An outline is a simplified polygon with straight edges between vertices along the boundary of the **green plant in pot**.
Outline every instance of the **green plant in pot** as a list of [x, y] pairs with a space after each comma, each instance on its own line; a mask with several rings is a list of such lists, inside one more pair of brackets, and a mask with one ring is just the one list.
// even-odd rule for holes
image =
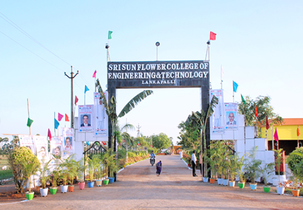
[[31, 176], [35, 174], [39, 169], [40, 165], [40, 163], [36, 156], [35, 156], [31, 158], [30, 159], [28, 163], [24, 165], [24, 170], [23, 172], [24, 178], [28, 179], [29, 184], [28, 191], [27, 193], [26, 191], [26, 196], [28, 200], [32, 200], [34, 196], [34, 192], [31, 192], [31, 187], [32, 183]]
[[250, 186], [252, 190], [256, 190], [257, 186], [257, 184], [255, 181], [256, 178], [260, 176], [261, 168], [262, 161], [258, 159], [255, 158], [257, 149], [259, 147], [255, 146], [252, 151], [248, 156], [249, 158], [246, 164], [245, 165], [245, 170], [247, 174], [247, 178], [251, 181]]
[[246, 180], [244, 175], [245, 173], [245, 167], [244, 167], [246, 160], [245, 155], [246, 157], [246, 154], [242, 154], [244, 155], [240, 158], [238, 158], [237, 163], [237, 174], [239, 178], [239, 180], [238, 185], [240, 189], [242, 189], [246, 186], [245, 185]]
[[87, 166], [84, 162], [84, 158], [80, 159], [80, 160], [76, 162], [76, 170], [78, 173], [78, 178], [79, 182], [78, 185], [80, 190], [82, 190], [86, 187], [85, 186], [84, 174], [87, 168]]
[[104, 155], [102, 156], [98, 155], [94, 155], [93, 158], [97, 159], [98, 164], [96, 164], [95, 176], [96, 178], [96, 184], [97, 186], [101, 186], [102, 184], [103, 178], [105, 174], [104, 171], [104, 162], [103, 164]]
[[264, 164], [264, 166], [260, 168], [260, 173], [263, 179], [264, 183], [263, 189], [265, 193], [270, 192], [270, 186], [268, 186], [268, 180], [272, 174], [274, 170], [274, 163], [266, 163], [268, 164]]
[[46, 162], [45, 164], [44, 160], [45, 161], [43, 158], [41, 166], [39, 170], [40, 174], [40, 182], [41, 184], [40, 193], [42, 197], [46, 197], [48, 193], [48, 188], [46, 186], [47, 182], [50, 181], [50, 177], [48, 176], [49, 174], [49, 165], [52, 159]]
[[116, 173], [119, 168], [116, 163], [115, 154], [112, 150], [113, 149], [109, 149], [104, 155], [104, 157], [103, 161], [106, 166], [107, 170], [110, 174], [109, 175], [109, 183], [115, 182], [114, 181], [114, 173]]
[[59, 168], [55, 168], [52, 172], [51, 178], [50, 182], [51, 180], [52, 187], [50, 187], [50, 193], [52, 194], [56, 194], [57, 190], [57, 183], [59, 178], [60, 172]]
[[301, 181], [302, 184], [303, 180], [303, 148], [301, 147], [302, 148], [298, 148], [291, 153], [290, 154], [287, 160], [288, 165], [292, 173], [291, 181], [293, 182], [294, 189], [292, 190], [293, 196], [299, 196], [300, 192], [300, 189], [298, 189], [298, 186]]
[[236, 154], [234, 154], [230, 159], [229, 163], [228, 167], [229, 165], [229, 177], [230, 175], [229, 185], [230, 187], [234, 187], [235, 185], [235, 179], [237, 174], [238, 162], [239, 156]]
[[40, 166], [40, 163], [37, 157], [33, 154], [29, 148], [25, 147], [17, 147], [10, 153], [9, 154], [8, 158], [9, 164], [13, 174], [15, 186], [17, 191], [17, 193], [23, 193], [23, 189], [24, 190], [27, 183], [30, 182], [29, 189], [30, 195], [28, 192], [26, 195], [29, 201], [30, 200], [32, 199], [34, 194], [31, 191], [31, 181], [30, 177], [35, 174], [38, 170]]
[[88, 185], [90, 188], [94, 186], [94, 179], [95, 171], [99, 164], [99, 158], [96, 156], [91, 157], [93, 158], [89, 158], [87, 159], [88, 165], [89, 178], [90, 182], [88, 182]]
[[73, 182], [75, 178], [77, 175], [77, 161], [74, 160], [74, 155], [70, 155], [69, 157], [64, 160], [63, 161], [61, 165], [62, 167], [66, 169], [65, 172], [67, 176], [67, 181], [66, 179], [68, 186], [68, 192], [73, 192], [74, 188]]

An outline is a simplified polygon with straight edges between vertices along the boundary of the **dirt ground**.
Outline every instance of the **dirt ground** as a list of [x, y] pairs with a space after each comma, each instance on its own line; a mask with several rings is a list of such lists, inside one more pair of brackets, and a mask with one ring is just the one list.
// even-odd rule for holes
[[251, 191], [247, 183], [245, 189], [232, 188], [215, 184], [203, 183], [201, 175], [197, 177], [192, 177], [191, 172], [184, 163], [178, 156], [158, 156], [156, 160], [162, 160], [163, 164], [162, 174], [158, 177], [156, 174], [155, 166], [153, 167], [149, 164], [149, 160], [142, 161], [128, 167], [118, 174], [118, 181], [107, 186], [89, 188], [87, 187], [81, 191], [75, 185], [75, 192], [62, 194], [58, 188], [59, 193], [45, 197], [35, 197], [32, 201], [14, 202], [2, 202], [0, 197], [0, 209], [55, 209], [59, 210], [68, 209], [179, 209], [263, 209], [303, 209], [303, 198], [286, 195], [278, 195], [274, 192], [268, 193], [264, 193], [260, 186], [257, 191]]

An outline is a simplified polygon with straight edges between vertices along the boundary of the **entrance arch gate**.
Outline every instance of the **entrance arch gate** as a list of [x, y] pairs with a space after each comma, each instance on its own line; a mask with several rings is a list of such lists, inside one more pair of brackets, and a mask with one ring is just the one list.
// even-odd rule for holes
[[[201, 88], [201, 110], [207, 111], [209, 104], [209, 61], [199, 60], [194, 60], [192, 61], [150, 61], [128, 62], [108, 62], [107, 65], [108, 98], [111, 99], [113, 95], [116, 99], [116, 89], [137, 88], [189, 88], [195, 87]], [[111, 121], [109, 120], [109, 137], [108, 146], [109, 148], [113, 147], [115, 152], [116, 150], [117, 143], [115, 139], [113, 146], [111, 141], [112, 135], [112, 130]], [[210, 143], [210, 134], [209, 123], [206, 124], [206, 146], [209, 147]]]

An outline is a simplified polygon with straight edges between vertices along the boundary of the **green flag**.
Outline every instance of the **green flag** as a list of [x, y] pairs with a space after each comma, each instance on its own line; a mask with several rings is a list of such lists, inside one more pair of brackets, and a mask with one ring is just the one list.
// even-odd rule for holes
[[29, 118], [28, 118], [27, 122], [27, 126], [30, 127], [31, 127], [31, 125], [33, 122], [33, 120]]
[[242, 101], [245, 106], [246, 104], [246, 102], [242, 94], [241, 95]]
[[113, 32], [114, 31], [108, 31], [108, 39], [111, 39], [112, 38], [111, 35]]

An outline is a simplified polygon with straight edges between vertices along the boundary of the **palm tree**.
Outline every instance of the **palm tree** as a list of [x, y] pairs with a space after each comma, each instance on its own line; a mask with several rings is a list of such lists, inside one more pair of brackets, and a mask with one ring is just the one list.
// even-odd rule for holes
[[[112, 130], [112, 135], [111, 143], [116, 139], [116, 135], [118, 118], [122, 117], [128, 113], [140, 102], [148, 96], [152, 94], [154, 92], [151, 90], [145, 90], [141, 92], [131, 99], [124, 107], [117, 116], [116, 109], [116, 100], [114, 96], [113, 97], [109, 99], [109, 103], [107, 103], [106, 97], [99, 81], [99, 79], [97, 79], [96, 83], [96, 87], [100, 95], [100, 99], [101, 99], [106, 110], [106, 114], [107, 114], [111, 122]], [[117, 160], [118, 152], [117, 154], [116, 152], [116, 162]]]
[[[207, 113], [204, 112], [204, 110], [201, 110], [201, 112], [192, 112], [192, 114], [193, 115], [189, 116], [189, 122], [194, 123], [194, 122], [199, 126], [202, 133], [203, 139], [203, 143], [202, 145], [201, 143], [201, 151], [203, 152], [204, 160], [206, 160], [207, 151], [206, 142], [206, 132], [207, 122], [210, 116], [213, 114], [215, 106], [218, 104], [218, 98], [215, 96], [213, 96], [210, 103], [208, 108], [207, 109]], [[207, 169], [207, 164], [203, 164], [204, 165], [203, 176], [208, 176], [206, 175]], [[201, 162], [201, 166], [202, 168], [202, 163]], [[202, 146], [203, 145], [203, 147]]]

